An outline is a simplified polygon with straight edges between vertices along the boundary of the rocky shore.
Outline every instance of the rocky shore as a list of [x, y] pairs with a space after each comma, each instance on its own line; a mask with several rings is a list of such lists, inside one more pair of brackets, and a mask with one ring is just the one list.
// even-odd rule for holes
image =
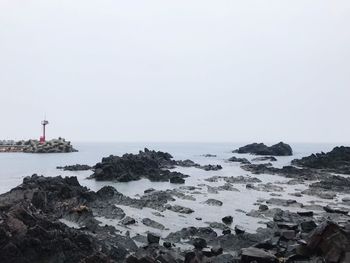
[[[107, 157], [93, 167], [82, 165], [66, 166], [64, 170], [83, 170], [91, 168], [96, 179], [97, 174], [108, 181], [138, 180], [142, 178], [159, 181], [189, 178], [180, 172], [172, 170], [175, 166], [187, 169], [198, 168], [200, 173], [209, 174], [203, 182], [196, 185], [180, 185], [170, 189], [146, 189], [143, 194], [133, 197], [124, 195], [111, 185], [104, 186], [97, 191], [92, 191], [80, 184], [76, 177], [46, 177], [35, 175], [24, 178], [21, 185], [0, 196], [0, 262], [168, 262], [267, 263], [313, 263], [317, 262], [336, 263], [350, 263], [350, 182], [348, 177], [331, 174], [324, 166], [304, 167], [287, 166], [280, 168], [261, 162], [274, 160], [271, 158], [242, 160], [234, 159], [228, 164], [240, 166], [251, 175], [228, 176], [215, 169], [203, 169], [206, 165], [198, 165], [190, 160], [176, 161], [169, 153], [152, 151], [146, 149], [136, 154]], [[197, 215], [198, 209], [210, 211], [224, 207], [230, 200], [219, 198], [221, 191], [240, 195], [241, 191], [262, 193], [270, 198], [257, 198], [252, 205], [248, 203], [249, 194], [242, 196], [247, 207], [255, 207], [249, 211], [235, 211], [235, 207], [224, 216], [210, 215], [211, 220], [206, 221]], [[238, 212], [247, 219], [260, 220], [260, 226], [253, 232], [236, 223]], [[170, 226], [171, 218], [182, 218], [190, 223], [193, 216], [198, 223]], [[318, 197], [322, 202], [304, 202], [299, 197], [305, 195]], [[280, 181], [269, 183], [264, 182], [264, 177], [270, 174], [280, 177]], [[299, 192], [286, 192], [286, 187], [295, 185], [300, 188]], [[329, 162], [334, 162], [332, 155], [326, 154]], [[131, 213], [136, 208], [138, 217]], [[201, 205], [190, 205], [197, 203], [199, 199]], [[330, 171], [337, 172], [336, 166]], [[341, 149], [345, 154], [348, 149]], [[183, 201], [180, 205], [177, 200]]]
[[37, 140], [17, 141], [0, 141], [0, 152], [14, 152], [35, 153], [63, 153], [76, 152], [77, 150], [73, 148], [70, 141], [66, 141], [66, 140], [62, 138], [57, 138], [59, 139], [54, 139], [41, 143]]

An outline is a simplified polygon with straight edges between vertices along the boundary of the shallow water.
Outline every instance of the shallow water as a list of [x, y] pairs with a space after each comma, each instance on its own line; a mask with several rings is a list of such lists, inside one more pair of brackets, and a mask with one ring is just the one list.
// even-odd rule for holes
[[[247, 154], [231, 154], [233, 150], [245, 144], [221, 143], [78, 143], [74, 145], [80, 152], [64, 154], [42, 154], [0, 153], [0, 193], [4, 193], [22, 182], [23, 178], [34, 173], [50, 176], [60, 175], [65, 176], [77, 176], [81, 184], [95, 191], [106, 185], [111, 185], [124, 194], [134, 198], [143, 194], [144, 190], [151, 188], [158, 190], [174, 189], [181, 186], [164, 182], [151, 182], [146, 179], [126, 183], [100, 182], [86, 179], [92, 171], [85, 171], [73, 172], [57, 170], [57, 166], [76, 164], [86, 164], [93, 165], [101, 160], [101, 158], [111, 154], [120, 155], [127, 153], [136, 153], [146, 147], [150, 149], [166, 151], [172, 154], [176, 160], [190, 159], [201, 164], [219, 164], [223, 166], [223, 170], [215, 171], [205, 171], [195, 168], [176, 168], [176, 170], [189, 175], [185, 185], [200, 187], [197, 194], [193, 194], [197, 201], [185, 200], [177, 198], [173, 203], [192, 208], [195, 212], [189, 215], [183, 215], [169, 211], [162, 212], [164, 217], [155, 216], [152, 209], [146, 208], [141, 210], [124, 206], [120, 206], [126, 214], [135, 218], [139, 223], [129, 229], [131, 234], [142, 233], [147, 231], [158, 232], [164, 237], [170, 232], [175, 231], [187, 226], [207, 226], [206, 222], [220, 222], [223, 216], [232, 215], [234, 219], [233, 225], [238, 224], [242, 226], [250, 232], [255, 231], [257, 227], [262, 226], [263, 219], [250, 217], [236, 210], [250, 211], [257, 208], [255, 203], [259, 199], [268, 199], [272, 197], [270, 192], [265, 192], [248, 189], [243, 185], [235, 184], [234, 187], [238, 188], [240, 192], [226, 191], [221, 191], [217, 194], [209, 193], [203, 184], [214, 186], [224, 185], [224, 181], [209, 183], [205, 179], [214, 176], [246, 176], [251, 174], [241, 169], [239, 163], [232, 163], [225, 161], [233, 155], [246, 158], [250, 160], [255, 157]], [[331, 150], [336, 145], [326, 144], [293, 144], [294, 155], [290, 157], [277, 157], [278, 161], [272, 164], [277, 167], [290, 164], [291, 159], [307, 156], [312, 153]], [[282, 195], [277, 198], [293, 199], [305, 204], [312, 202], [323, 204], [327, 201], [311, 196], [296, 197], [289, 194], [306, 188], [306, 185], [293, 185], [281, 184], [285, 191], [276, 193]], [[165, 225], [166, 230], [160, 231], [142, 225], [141, 221], [145, 216]], [[287, 178], [271, 175], [254, 175], [264, 183], [287, 182]], [[108, 220], [100, 218], [101, 222], [111, 224], [123, 231], [129, 230], [123, 226], [120, 226], [118, 220]], [[210, 198], [218, 199], [223, 202], [222, 206], [209, 206], [203, 203]], [[203, 157], [202, 154], [216, 154], [216, 157]], [[302, 209], [288, 207], [289, 210], [300, 210]], [[200, 221], [196, 220], [197, 216], [203, 219]]]

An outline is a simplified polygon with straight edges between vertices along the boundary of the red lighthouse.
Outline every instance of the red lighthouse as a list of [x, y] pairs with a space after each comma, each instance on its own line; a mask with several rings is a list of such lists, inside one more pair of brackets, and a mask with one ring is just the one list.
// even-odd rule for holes
[[40, 138], [40, 143], [45, 143], [46, 137], [46, 133], [45, 129], [47, 124], [48, 124], [50, 123], [46, 120], [43, 120], [41, 123], [43, 127], [43, 134]]

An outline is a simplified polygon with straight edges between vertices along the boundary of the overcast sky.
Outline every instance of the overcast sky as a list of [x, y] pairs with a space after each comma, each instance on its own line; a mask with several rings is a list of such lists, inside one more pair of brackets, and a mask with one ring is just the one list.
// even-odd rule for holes
[[263, 1], [155, 0], [139, 1], [99, 0], [0, 0], [0, 139], [40, 138], [40, 122], [45, 114], [50, 122], [48, 129], [48, 138], [62, 136], [74, 141], [261, 141], [276, 142], [282, 140], [289, 142], [350, 142], [350, 1], [324, 0]]

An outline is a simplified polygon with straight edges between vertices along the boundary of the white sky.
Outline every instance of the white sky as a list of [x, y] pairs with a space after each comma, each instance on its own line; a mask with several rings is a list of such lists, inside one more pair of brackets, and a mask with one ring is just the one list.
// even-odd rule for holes
[[62, 136], [75, 141], [230, 141], [343, 142], [350, 142], [350, 0], [322, 0], [211, 1], [205, 0], [150, 0], [144, 1], [94, 0], [0, 0], [0, 138], [7, 139], [36, 138], [40, 137], [40, 122], [45, 113], [49, 121], [48, 137]]

